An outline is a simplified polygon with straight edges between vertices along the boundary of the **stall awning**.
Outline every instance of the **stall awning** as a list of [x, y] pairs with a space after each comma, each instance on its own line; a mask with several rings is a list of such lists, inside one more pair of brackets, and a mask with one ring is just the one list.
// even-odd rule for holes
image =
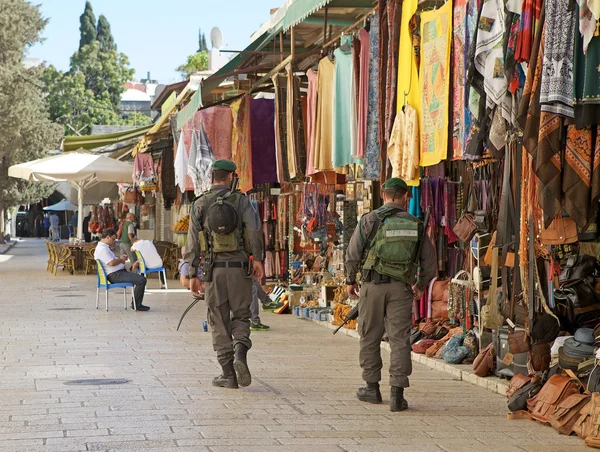
[[295, 0], [288, 7], [284, 18], [282, 28], [285, 33], [291, 28], [299, 24], [313, 14], [325, 7], [349, 9], [358, 8], [372, 8], [375, 3], [373, 0]]
[[63, 151], [68, 152], [83, 148], [84, 149], [89, 150], [106, 146], [126, 141], [143, 136], [150, 130], [152, 126], [146, 126], [142, 127], [108, 134], [97, 135], [75, 136], [66, 136], [63, 145]]

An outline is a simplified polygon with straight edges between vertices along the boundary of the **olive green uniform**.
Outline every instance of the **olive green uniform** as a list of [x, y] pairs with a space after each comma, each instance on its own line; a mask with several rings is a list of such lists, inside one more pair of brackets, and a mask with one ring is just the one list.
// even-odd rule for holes
[[[372, 270], [368, 279], [363, 282], [360, 294], [358, 329], [360, 337], [360, 351], [359, 360], [363, 373], [363, 380], [368, 383], [378, 383], [381, 379], [382, 363], [380, 345], [385, 331], [388, 335], [391, 348], [390, 375], [390, 385], [401, 388], [408, 387], [412, 368], [410, 340], [412, 321], [413, 291], [410, 284], [384, 277], [382, 278]], [[376, 213], [372, 212], [362, 217], [349, 243], [346, 260], [346, 273], [349, 281], [354, 281], [365, 257], [368, 239], [375, 236], [373, 229], [378, 221]], [[437, 273], [437, 262], [435, 250], [430, 240], [425, 236], [419, 257], [421, 271], [417, 285], [418, 289], [425, 289], [431, 280]], [[390, 216], [413, 218], [397, 204], [387, 202], [384, 207], [403, 210]]]
[[[244, 235], [248, 241], [249, 250], [241, 249], [234, 252], [215, 253], [212, 281], [205, 283], [205, 298], [208, 306], [209, 322], [211, 326], [213, 343], [219, 363], [223, 366], [233, 360], [235, 344], [241, 343], [249, 349], [251, 345], [250, 334], [250, 306], [252, 298], [252, 278], [249, 267], [249, 252], [258, 261], [262, 261], [264, 252], [263, 237], [259, 216], [246, 196], [241, 195], [237, 212], [241, 220]], [[198, 238], [199, 232], [207, 229], [206, 218], [201, 220], [205, 223], [200, 225], [196, 219], [200, 219], [203, 208], [215, 193], [230, 189], [225, 185], [213, 185], [209, 191], [200, 196], [194, 204], [188, 234], [185, 261], [190, 265], [190, 277], [196, 276], [201, 263], [201, 253]]]

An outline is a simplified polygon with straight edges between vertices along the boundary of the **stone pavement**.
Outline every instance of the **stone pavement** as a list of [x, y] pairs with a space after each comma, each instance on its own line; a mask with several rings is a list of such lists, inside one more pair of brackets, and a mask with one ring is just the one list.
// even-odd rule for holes
[[[506, 421], [505, 398], [416, 363], [408, 398], [411, 409], [394, 415], [386, 405], [363, 405], [353, 395], [362, 378], [357, 362], [358, 342], [344, 335], [333, 337], [331, 331], [305, 320], [287, 316], [263, 315], [263, 321], [273, 327], [271, 332], [253, 333], [254, 345], [250, 357], [254, 381], [251, 387], [235, 391], [213, 388], [210, 380], [219, 372], [209, 334], [201, 331], [200, 323], [205, 317], [205, 306], [196, 306], [185, 320], [179, 333], [175, 330], [180, 315], [191, 299], [185, 293], [148, 293], [145, 303], [153, 308], [149, 313], [136, 313], [122, 309], [122, 295], [112, 293], [110, 312], [94, 309], [95, 277], [59, 272], [56, 277], [45, 272], [45, 250], [43, 242], [26, 239], [0, 258], [0, 451], [88, 451], [267, 452], [312, 452], [471, 451], [534, 452], [587, 450], [579, 438], [559, 436], [553, 429], [528, 421]], [[103, 386], [65, 385], [69, 379], [120, 378], [131, 380], [128, 384]], [[389, 400], [389, 388], [384, 385], [384, 401]], [[157, 288], [158, 280], [152, 279], [148, 287]]]

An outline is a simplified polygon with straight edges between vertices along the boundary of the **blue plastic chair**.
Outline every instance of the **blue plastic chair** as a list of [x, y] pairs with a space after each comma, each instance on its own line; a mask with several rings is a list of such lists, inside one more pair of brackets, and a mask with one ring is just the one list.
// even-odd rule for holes
[[139, 264], [139, 273], [144, 276], [147, 277], [146, 275], [152, 273], [157, 273], [162, 272], [165, 286], [165, 289], [169, 289], [168, 288], [167, 284], [166, 271], [164, 267], [151, 268], [147, 268], [145, 261], [142, 255], [139, 251], [135, 251]]
[[[132, 302], [133, 300], [133, 290], [134, 284], [130, 282], [116, 283], [110, 283], [107, 277], [106, 272], [100, 260], [96, 259], [98, 280], [97, 281], [97, 290], [96, 305], [96, 309], [98, 309], [99, 303], [99, 292], [100, 288], [104, 288], [106, 291], [106, 312], [110, 311], [109, 310], [108, 303], [108, 294], [109, 290], [119, 288], [124, 288], [124, 307], [127, 311], [127, 287], [132, 287]], [[134, 310], [137, 310], [135, 302], [133, 302]]]

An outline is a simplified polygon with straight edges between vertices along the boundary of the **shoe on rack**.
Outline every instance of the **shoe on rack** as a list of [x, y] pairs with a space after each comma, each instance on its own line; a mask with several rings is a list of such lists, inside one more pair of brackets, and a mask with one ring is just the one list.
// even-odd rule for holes
[[251, 322], [250, 329], [252, 331], [266, 331], [270, 330], [270, 327], [266, 325], [262, 324], [259, 320], [259, 322]]
[[408, 409], [408, 403], [404, 397], [404, 388], [391, 386], [390, 405], [390, 411], [395, 412], [399, 412]]
[[212, 384], [217, 387], [232, 389], [238, 389], [238, 383], [234, 366], [232, 361], [226, 365], [222, 366], [222, 374], [214, 378]]
[[361, 387], [357, 390], [357, 398], [361, 401], [370, 403], [375, 404], [382, 404], [382, 398], [378, 383], [367, 383], [367, 386]]

